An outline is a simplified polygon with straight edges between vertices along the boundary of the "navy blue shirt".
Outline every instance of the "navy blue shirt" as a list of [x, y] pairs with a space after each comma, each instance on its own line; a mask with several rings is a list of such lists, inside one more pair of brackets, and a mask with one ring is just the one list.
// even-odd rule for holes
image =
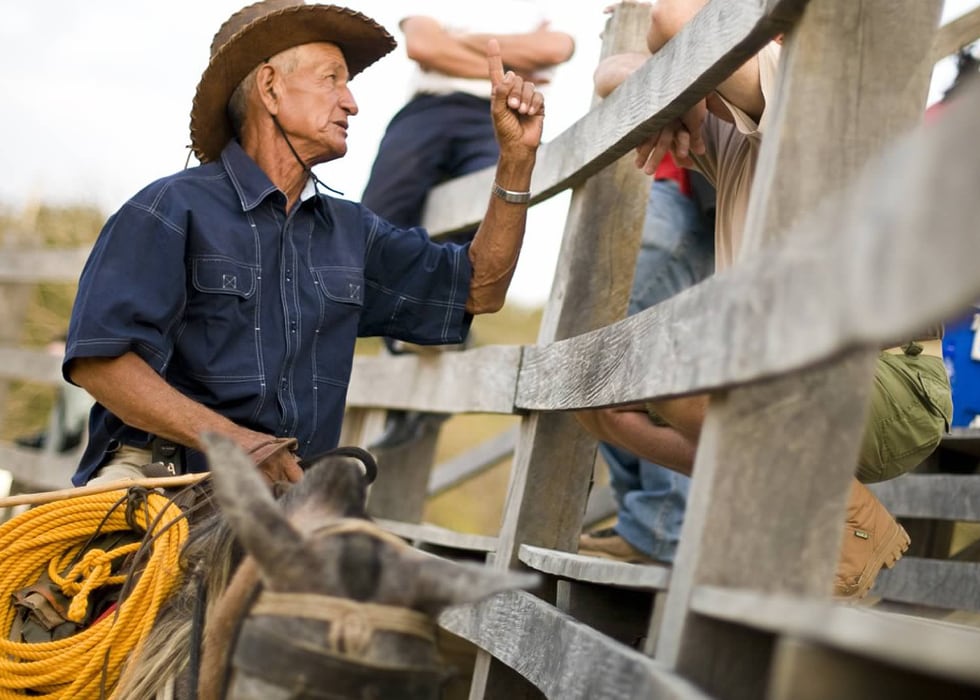
[[[466, 245], [433, 244], [423, 229], [398, 229], [357, 203], [310, 193], [286, 216], [285, 197], [235, 141], [224, 149], [220, 160], [157, 181], [135, 196], [107, 221], [83, 270], [71, 320], [63, 369], [80, 357], [117, 357], [132, 350], [180, 392], [245, 427], [273, 435], [297, 437], [300, 456], [313, 457], [337, 445], [357, 336], [384, 335], [422, 344], [460, 343], [468, 332], [470, 317], [465, 311], [471, 272]], [[72, 482], [82, 485], [102, 466], [118, 443], [146, 446], [152, 436], [126, 425], [98, 403], [91, 413], [89, 443]], [[202, 455], [188, 449], [188, 470], [206, 470]]]

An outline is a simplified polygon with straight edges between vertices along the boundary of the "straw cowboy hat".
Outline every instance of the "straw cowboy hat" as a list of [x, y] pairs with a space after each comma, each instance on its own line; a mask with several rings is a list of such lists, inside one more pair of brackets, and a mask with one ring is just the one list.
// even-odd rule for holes
[[396, 41], [383, 27], [365, 15], [345, 7], [317, 4], [307, 5], [301, 0], [264, 0], [245, 7], [230, 17], [217, 32], [211, 46], [211, 59], [198, 84], [192, 107], [190, 127], [192, 149], [202, 163], [217, 160], [224, 147], [233, 136], [232, 126], [227, 114], [227, 108], [231, 95], [242, 80], [258, 65], [284, 50], [307, 43], [328, 42], [338, 45], [343, 52], [351, 78], [396, 47]]

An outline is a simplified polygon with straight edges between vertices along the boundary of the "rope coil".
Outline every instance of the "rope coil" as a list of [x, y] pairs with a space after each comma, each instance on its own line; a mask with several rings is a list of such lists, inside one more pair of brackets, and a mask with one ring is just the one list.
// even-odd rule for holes
[[98, 700], [115, 687], [124, 662], [142, 643], [155, 621], [160, 607], [181, 583], [180, 552], [188, 533], [188, 524], [181, 510], [162, 494], [148, 493], [143, 508], [126, 509], [127, 489], [83, 496], [35, 507], [0, 526], [0, 599], [9, 601], [13, 593], [34, 584], [43, 570], [72, 600], [66, 617], [78, 623], [85, 618], [90, 593], [103, 586], [124, 583], [126, 576], [112, 574], [113, 561], [135, 554], [144, 544], [136, 541], [107, 551], [94, 548], [79, 556], [93, 535], [131, 530], [127, 517], [148, 534], [145, 540], [154, 544], [133, 587], [115, 610], [76, 634], [53, 642], [25, 643], [8, 640], [18, 611], [10, 603], [0, 611], [0, 700], [21, 700], [29, 689], [32, 696], [52, 700]]

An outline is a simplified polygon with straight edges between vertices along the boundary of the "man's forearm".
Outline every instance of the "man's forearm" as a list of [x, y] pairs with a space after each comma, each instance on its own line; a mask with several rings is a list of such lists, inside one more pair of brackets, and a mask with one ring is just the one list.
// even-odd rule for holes
[[168, 384], [143, 360], [133, 352], [114, 358], [79, 358], [73, 362], [70, 369], [72, 380], [84, 388], [100, 403], [126, 424], [136, 428], [192, 448], [200, 448], [199, 435], [206, 431], [219, 432], [233, 438], [248, 450], [266, 437], [237, 425], [228, 419], [183, 395]]
[[575, 416], [581, 425], [596, 438], [626, 450], [646, 460], [688, 475], [692, 472], [697, 445], [672, 428], [654, 424], [640, 404], [633, 407], [623, 407], [576, 412]]
[[612, 55], [601, 61], [594, 73], [593, 78], [596, 93], [600, 98], [605, 98], [643, 64], [651, 55], [647, 53], [635, 52], [627, 52]]
[[555, 31], [540, 30], [531, 33], [515, 34], [501, 34], [471, 33], [458, 36], [459, 41], [474, 51], [484, 51], [489, 39], [494, 37], [499, 43], [504, 66], [530, 78], [534, 73], [563, 63], [571, 58], [575, 48], [574, 41], [570, 35]]
[[[495, 195], [491, 195], [486, 213], [470, 246], [469, 256], [473, 269], [469, 297], [466, 305], [467, 311], [474, 314], [495, 312], [502, 307], [517, 264], [525, 230], [528, 205], [507, 202]], [[516, 157], [501, 156], [496, 173], [496, 183], [505, 190], [524, 192], [529, 190], [535, 158], [532, 154]]]
[[651, 10], [651, 21], [647, 36], [647, 42], [648, 50], [652, 53], [656, 53], [692, 18], [706, 5], [707, 0], [657, 0]]
[[425, 70], [432, 71], [455, 77], [478, 79], [486, 79], [486, 44], [478, 48], [471, 48], [454, 36], [445, 31], [439, 23], [432, 18], [424, 16], [414, 16], [403, 19], [401, 26], [406, 42], [407, 56]]

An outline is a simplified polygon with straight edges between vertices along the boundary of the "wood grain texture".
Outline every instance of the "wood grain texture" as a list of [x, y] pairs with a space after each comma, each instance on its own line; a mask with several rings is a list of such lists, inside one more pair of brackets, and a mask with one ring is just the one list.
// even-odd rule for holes
[[[526, 348], [518, 386], [516, 407], [529, 410], [560, 410], [608, 405], [735, 386], [826, 361], [851, 347], [883, 347], [967, 308], [980, 294], [980, 276], [975, 275], [975, 260], [980, 259], [980, 240], [975, 227], [980, 217], [980, 141], [972, 137], [976, 113], [980, 113], [980, 90], [971, 90], [950, 107], [940, 128], [919, 130], [902, 139], [837, 198], [824, 202], [786, 233], [784, 244], [770, 244], [734, 267], [650, 309], [605, 328], [561, 342]], [[934, 283], [909, 285], [910, 278], [939, 281]]]
[[560, 577], [583, 582], [643, 590], [666, 590], [670, 576], [670, 567], [655, 565], [640, 565], [601, 559], [572, 553], [525, 545], [521, 545], [519, 552], [520, 560], [534, 570]]
[[[877, 353], [873, 346], [838, 344], [825, 365], [714, 396], [701, 434], [685, 522], [657, 647], [657, 657], [711, 693], [734, 699], [759, 697], [771, 661], [772, 640], [749, 630], [721, 626], [688, 608], [692, 592], [705, 585], [734, 586], [774, 594], [828, 597], [839, 553], [845, 502], [861, 442]], [[745, 297], [742, 318], [720, 317], [731, 336], [719, 344], [722, 353], [735, 351], [742, 337], [772, 359], [773, 335], [802, 350], [807, 322], [834, 336], [836, 329], [808, 316], [813, 307], [855, 308], [865, 301], [887, 307], [891, 301], [873, 298], [892, 290], [868, 289], [867, 280], [876, 280], [879, 270], [902, 266], [880, 248], [874, 260], [860, 257], [870, 240], [855, 222], [869, 211], [892, 223], [870, 198], [818, 209], [811, 232], [796, 228], [816, 202], [831, 202], [863, 164], [921, 115], [928, 83], [928, 72], [919, 70], [941, 7], [940, 1], [813, 0], [784, 45], [776, 94], [770, 97], [768, 125], [761, 147], [742, 250], [733, 272], [777, 251], [835, 260], [836, 268], [821, 270], [822, 285], [814, 277], [785, 278], [781, 289]], [[751, 323], [777, 314], [795, 288], [802, 293], [795, 323], [786, 318], [763, 331]], [[846, 144], [848, 169], [836, 177], [827, 177], [828, 143]], [[922, 190], [892, 189], [892, 171], [883, 171], [862, 195], [873, 191], [902, 192], [907, 200], [922, 200]], [[878, 82], [896, 74], [896, 52], [902, 53], [903, 83], [883, 86]], [[858, 270], [860, 292], [852, 297], [841, 279]], [[759, 281], [781, 274], [774, 265], [754, 268]], [[875, 327], [877, 319], [851, 317], [851, 327]], [[920, 250], [924, 222], [919, 220], [913, 247]], [[828, 229], [840, 236], [827, 248], [822, 247]], [[918, 265], [918, 279], [940, 280]], [[887, 320], [901, 323], [909, 308]], [[954, 236], [954, 250], [969, 235]], [[886, 339], [899, 331], [888, 327]]]
[[[601, 327], [625, 315], [648, 198], [650, 183], [627, 159], [623, 158], [597, 174], [573, 192], [555, 276], [539, 330], [539, 342], [549, 342]], [[517, 566], [520, 543], [564, 550], [574, 550], [581, 529], [596, 453], [596, 441], [569, 415], [541, 414], [524, 417], [511, 469], [494, 566], [505, 568]], [[603, 36], [602, 55], [645, 47], [645, 29], [650, 18], [644, 5], [621, 4], [608, 21]], [[505, 697], [515, 700], [529, 695], [501, 665], [480, 652], [476, 660], [470, 698]]]
[[665, 670], [661, 664], [617, 642], [564, 614], [530, 594], [522, 592], [509, 592], [496, 595], [475, 605], [453, 608], [440, 615], [440, 624], [451, 632], [487, 650], [530, 681], [549, 698], [565, 700], [621, 700], [625, 698], [645, 698], [699, 700], [707, 697], [691, 684]]
[[980, 475], [931, 474], [927, 475], [910, 474], [890, 481], [868, 485], [893, 515], [900, 517], [980, 522]]
[[957, 610], [967, 610], [980, 611], [980, 563], [904, 557], [893, 570], [882, 570], [870, 594], [887, 600]]
[[513, 399], [522, 350], [521, 346], [488, 346], [471, 350], [427, 355], [375, 356], [359, 356], [355, 358], [347, 401], [349, 406], [394, 408], [447, 413], [513, 413]]
[[[626, 81], [603, 102], [539, 150], [531, 187], [533, 203], [541, 202], [565, 189], [582, 184], [587, 178], [627, 153], [647, 137], [684, 112], [742, 64], [775, 35], [790, 28], [805, 7], [807, 0], [725, 0], [712, 2], [650, 61]], [[456, 230], [475, 224], [482, 218], [487, 194], [491, 187], [494, 171], [490, 168], [441, 185], [430, 194], [422, 224], [431, 232], [438, 233]]]
[[980, 687], [980, 666], [976, 662], [976, 651], [980, 642], [980, 629], [950, 623], [783, 595], [766, 595], [761, 593], [716, 587], [703, 587], [693, 591], [691, 609], [701, 615], [782, 635], [790, 635], [818, 642], [849, 653], [923, 673]]

